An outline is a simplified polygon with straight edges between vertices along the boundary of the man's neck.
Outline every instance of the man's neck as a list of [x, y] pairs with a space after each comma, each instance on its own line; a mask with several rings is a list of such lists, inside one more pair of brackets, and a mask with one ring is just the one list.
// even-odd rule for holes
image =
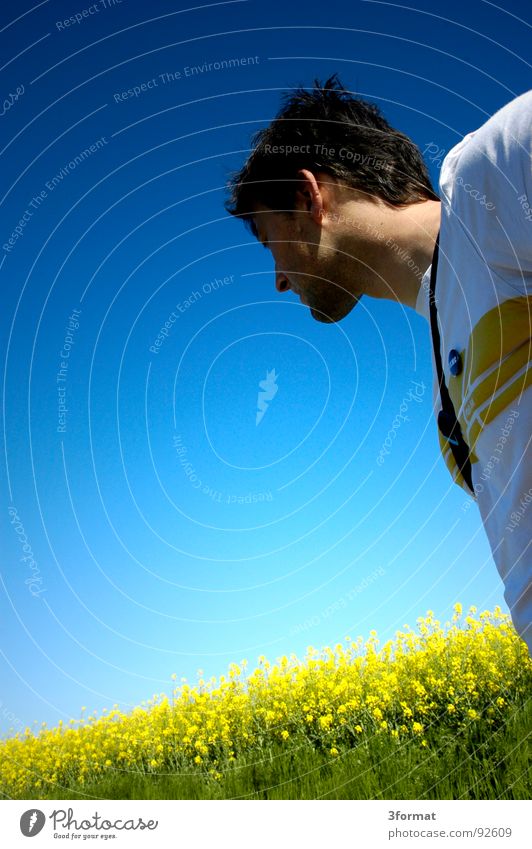
[[386, 219], [383, 262], [384, 267], [383, 276], [388, 284], [390, 291], [389, 297], [398, 300], [405, 305], [415, 308], [423, 276], [431, 264], [437, 236], [440, 228], [441, 214], [441, 202], [428, 200], [423, 202], [409, 205], [395, 211]]

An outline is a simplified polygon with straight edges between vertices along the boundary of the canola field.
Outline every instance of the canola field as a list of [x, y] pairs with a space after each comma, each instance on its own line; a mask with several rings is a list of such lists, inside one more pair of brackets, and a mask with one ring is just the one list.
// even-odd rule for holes
[[273, 665], [261, 656], [257, 668], [248, 674], [246, 661], [230, 665], [227, 676], [174, 687], [170, 695], [159, 694], [127, 714], [115, 708], [86, 716], [52, 728], [29, 729], [0, 741], [0, 788], [5, 798], [43, 799], [110, 798], [528, 798], [530, 793], [530, 764], [526, 753], [531, 724], [532, 663], [509, 618], [498, 608], [478, 614], [474, 607], [465, 615], [457, 604], [452, 621], [442, 626], [429, 611], [414, 630], [407, 627], [381, 647], [374, 631], [365, 642], [360, 638], [319, 650], [309, 647], [304, 658], [282, 657]]

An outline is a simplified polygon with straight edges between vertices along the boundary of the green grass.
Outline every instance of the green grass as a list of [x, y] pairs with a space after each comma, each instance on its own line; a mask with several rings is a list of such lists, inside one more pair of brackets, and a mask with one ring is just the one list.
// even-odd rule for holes
[[66, 787], [51, 786], [49, 792], [29, 797], [35, 799], [78, 799], [94, 797], [100, 799], [225, 799], [233, 798], [276, 799], [529, 799], [532, 787], [528, 754], [532, 724], [532, 705], [530, 699], [523, 706], [513, 705], [509, 719], [498, 728], [474, 722], [454, 736], [437, 728], [425, 735], [429, 747], [423, 748], [417, 738], [396, 743], [386, 735], [378, 735], [368, 739], [361, 737], [356, 746], [333, 758], [327, 751], [316, 749], [306, 740], [301, 745], [277, 744], [266, 751], [246, 753], [225, 768], [218, 766], [223, 778], [216, 780], [198, 770], [192, 773], [149, 774], [116, 772], [96, 783]]

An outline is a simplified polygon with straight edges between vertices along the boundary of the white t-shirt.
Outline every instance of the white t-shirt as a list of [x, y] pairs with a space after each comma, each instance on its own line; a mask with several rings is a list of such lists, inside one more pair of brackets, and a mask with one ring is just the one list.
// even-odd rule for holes
[[[440, 243], [436, 295], [444, 376], [465, 439], [471, 450], [473, 484], [479, 508], [516, 628], [532, 650], [532, 464], [529, 457], [532, 410], [531, 328], [532, 318], [532, 92], [527, 92], [506, 105], [476, 131], [468, 134], [445, 156], [440, 177], [441, 215]], [[430, 267], [423, 278], [415, 309], [429, 320]], [[448, 443], [439, 436], [444, 458], [455, 480], [469, 491], [458, 471]], [[461, 373], [451, 374], [451, 353], [460, 357]], [[442, 408], [435, 378], [434, 395], [436, 413]]]

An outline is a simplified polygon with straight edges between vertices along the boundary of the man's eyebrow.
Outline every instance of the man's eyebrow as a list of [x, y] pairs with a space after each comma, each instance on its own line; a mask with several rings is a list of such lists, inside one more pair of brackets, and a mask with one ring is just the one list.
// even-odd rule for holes
[[253, 218], [250, 218], [249, 221], [250, 229], [255, 238], [260, 242], [265, 249], [268, 249], [268, 245], [266, 240], [264, 241], [262, 240], [257, 227]]

